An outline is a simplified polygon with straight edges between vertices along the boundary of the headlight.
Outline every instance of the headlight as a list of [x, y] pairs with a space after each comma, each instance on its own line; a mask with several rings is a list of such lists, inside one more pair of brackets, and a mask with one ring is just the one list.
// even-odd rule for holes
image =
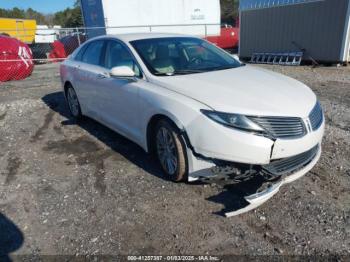
[[236, 114], [225, 113], [207, 110], [201, 110], [202, 113], [214, 121], [226, 126], [236, 128], [242, 130], [256, 132], [263, 133], [265, 130], [257, 124], [250, 120], [245, 116], [244, 115]]

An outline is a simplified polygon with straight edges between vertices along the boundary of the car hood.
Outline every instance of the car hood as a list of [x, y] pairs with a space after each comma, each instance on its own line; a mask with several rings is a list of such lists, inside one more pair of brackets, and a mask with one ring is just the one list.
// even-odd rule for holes
[[158, 77], [153, 81], [157, 84], [176, 92], [192, 98], [208, 106], [217, 111], [242, 114], [246, 115], [269, 116], [284, 116], [307, 117], [312, 109], [316, 102], [316, 96], [308, 87], [298, 81], [283, 75], [253, 66], [243, 66], [238, 68], [197, 74], [162, 77]]

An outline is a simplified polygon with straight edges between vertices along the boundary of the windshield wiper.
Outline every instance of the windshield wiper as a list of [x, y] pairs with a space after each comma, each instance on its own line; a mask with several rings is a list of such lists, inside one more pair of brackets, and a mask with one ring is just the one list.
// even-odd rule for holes
[[210, 71], [212, 71], [225, 70], [230, 69], [237, 68], [237, 66], [223, 66], [219, 67], [211, 68]]
[[168, 73], [154, 72], [153, 74], [157, 76], [169, 76], [169, 73]]
[[204, 70], [196, 69], [186, 69], [182, 70], [176, 70], [171, 74], [176, 75], [182, 75], [189, 74], [200, 73], [205, 72]]
[[211, 68], [197, 69], [192, 69], [174, 70], [176, 71], [165, 73], [157, 72], [153, 73], [158, 76], [167, 76], [182, 75], [193, 74], [207, 72], [211, 71], [215, 71], [231, 69], [236, 68], [241, 66], [245, 66], [246, 65], [242, 63], [240, 66], [232, 66], [234, 65], [227, 66], [223, 66]]
[[181, 75], [192, 74], [206, 72], [203, 70], [198, 70], [186, 69], [184, 70], [174, 70], [176, 71], [165, 73], [157, 72], [153, 73], [158, 76], [168, 76]]

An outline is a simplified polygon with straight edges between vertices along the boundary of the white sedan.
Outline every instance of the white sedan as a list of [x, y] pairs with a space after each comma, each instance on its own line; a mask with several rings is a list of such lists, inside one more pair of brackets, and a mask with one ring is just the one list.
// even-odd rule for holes
[[277, 192], [281, 185], [295, 180], [308, 172], [317, 162], [321, 153], [321, 143], [325, 125], [322, 109], [314, 93], [305, 85], [291, 78], [259, 68], [243, 64], [229, 54], [204, 40], [189, 36], [162, 34], [127, 34], [115, 36], [106, 36], [95, 38], [85, 43], [63, 62], [60, 69], [64, 93], [72, 115], [77, 119], [87, 116], [105, 125], [138, 144], [146, 151], [155, 154], [166, 177], [174, 181], [180, 181], [186, 179], [190, 181], [205, 177], [227, 175], [232, 178], [260, 176], [269, 181], [276, 181], [263, 190], [245, 198], [251, 204], [243, 210], [229, 215], [246, 211], [264, 202]]

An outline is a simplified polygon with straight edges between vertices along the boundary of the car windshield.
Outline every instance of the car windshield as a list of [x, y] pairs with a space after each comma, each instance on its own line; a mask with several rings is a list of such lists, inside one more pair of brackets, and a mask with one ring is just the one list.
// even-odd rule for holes
[[242, 64], [226, 52], [203, 40], [189, 37], [172, 37], [170, 38], [161, 38], [138, 40], [132, 41], [131, 44], [137, 52], [151, 73], [160, 76], [168, 76], [184, 74], [190, 74], [235, 68], [242, 66]]

